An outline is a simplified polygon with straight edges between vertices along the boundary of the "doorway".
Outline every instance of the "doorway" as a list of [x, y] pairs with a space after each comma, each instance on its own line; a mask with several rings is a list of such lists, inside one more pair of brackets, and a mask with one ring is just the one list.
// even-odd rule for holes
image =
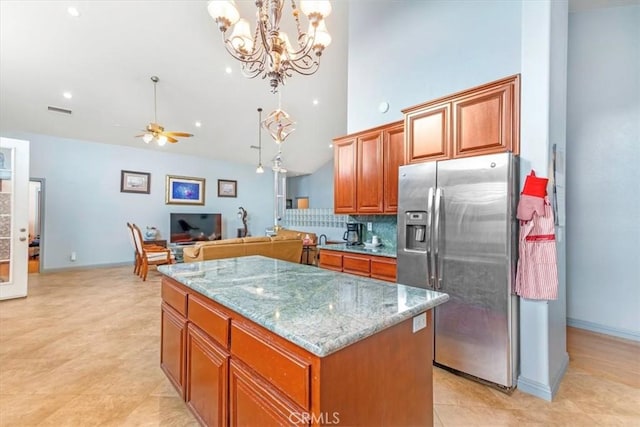
[[39, 273], [41, 270], [43, 231], [43, 209], [44, 205], [43, 201], [44, 187], [44, 179], [40, 178], [31, 178], [29, 182], [29, 210], [28, 231], [29, 239], [28, 262], [28, 273]]

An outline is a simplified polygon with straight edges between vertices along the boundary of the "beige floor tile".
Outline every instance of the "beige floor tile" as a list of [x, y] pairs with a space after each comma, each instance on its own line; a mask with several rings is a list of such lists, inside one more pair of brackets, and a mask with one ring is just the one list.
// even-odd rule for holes
[[4, 394], [0, 394], [0, 427], [9, 427], [32, 426], [39, 424], [44, 419], [76, 397], [75, 395], [56, 394], [38, 395], [13, 394], [9, 395]]
[[[143, 425], [189, 426], [197, 424], [178, 394], [159, 367], [160, 323], [160, 275], [153, 270], [145, 283], [131, 273], [131, 266], [29, 275], [29, 298], [0, 302], [0, 426], [136, 426]], [[552, 403], [516, 390], [510, 395], [434, 367], [434, 425], [439, 427], [462, 426], [640, 426], [640, 348], [638, 344], [568, 328], [568, 349], [571, 359], [568, 371]]]
[[57, 427], [62, 426], [95, 426], [102, 425], [126, 418], [146, 397], [142, 396], [102, 395], [95, 396], [91, 395], [84, 395], [80, 396], [76, 396], [62, 405], [37, 425], [44, 426], [53, 426]]

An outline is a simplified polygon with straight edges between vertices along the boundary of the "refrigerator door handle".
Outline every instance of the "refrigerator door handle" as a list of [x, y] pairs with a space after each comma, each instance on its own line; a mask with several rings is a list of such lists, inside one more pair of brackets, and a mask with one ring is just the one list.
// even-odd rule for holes
[[428, 193], [427, 214], [426, 227], [427, 257], [427, 282], [430, 287], [434, 289], [436, 280], [435, 275], [434, 265], [432, 265], [432, 217], [433, 207], [434, 191], [434, 187], [430, 187]]
[[441, 221], [440, 218], [441, 203], [444, 195], [442, 188], [438, 187], [435, 193], [435, 215], [433, 231], [433, 247], [434, 257], [433, 255], [434, 263], [433, 269], [435, 272], [435, 277], [433, 285], [434, 289], [441, 289], [443, 271], [442, 258], [440, 252]]

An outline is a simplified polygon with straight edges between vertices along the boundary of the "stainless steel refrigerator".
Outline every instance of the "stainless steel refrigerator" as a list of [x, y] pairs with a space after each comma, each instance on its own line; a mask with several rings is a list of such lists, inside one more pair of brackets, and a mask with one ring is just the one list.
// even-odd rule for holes
[[450, 300], [435, 309], [434, 324], [435, 337], [434, 364], [466, 374], [504, 389], [515, 388], [518, 366], [518, 299], [512, 291], [517, 260], [517, 221], [515, 217], [517, 198], [518, 159], [510, 153], [497, 154], [401, 166], [399, 172], [398, 242], [397, 249], [397, 283], [438, 290], [450, 294]]

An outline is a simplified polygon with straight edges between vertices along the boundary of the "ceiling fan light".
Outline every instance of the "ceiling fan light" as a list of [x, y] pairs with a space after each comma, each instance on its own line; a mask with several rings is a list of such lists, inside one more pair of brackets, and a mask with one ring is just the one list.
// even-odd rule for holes
[[142, 138], [144, 142], [148, 144], [149, 143], [153, 140], [153, 135], [149, 134], [150, 133], [145, 133]]
[[157, 138], [157, 142], [159, 146], [164, 146], [167, 142], [167, 137], [165, 135], [161, 135]]

